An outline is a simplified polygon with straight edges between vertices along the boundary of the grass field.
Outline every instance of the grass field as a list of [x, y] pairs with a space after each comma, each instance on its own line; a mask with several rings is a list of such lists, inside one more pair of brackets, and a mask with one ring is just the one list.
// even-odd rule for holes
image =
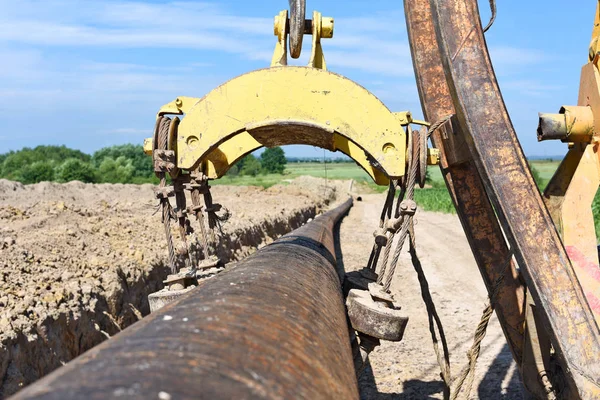
[[[376, 186], [362, 169], [353, 163], [331, 163], [326, 165], [322, 163], [289, 163], [283, 175], [275, 174], [259, 175], [255, 177], [248, 176], [226, 177], [212, 183], [217, 184], [242, 185], [252, 185], [268, 187], [281, 183], [285, 184], [287, 180], [306, 175], [316, 177], [331, 179], [340, 179], [344, 180], [353, 179], [359, 184], [366, 185], [374, 191], [383, 192], [387, 187]], [[456, 212], [445, 185], [440, 169], [436, 167], [429, 167], [429, 184], [427, 188], [415, 190], [415, 200], [422, 209], [429, 211], [448, 213]], [[559, 165], [558, 161], [535, 160], [531, 162], [540, 190], [544, 189]], [[600, 196], [596, 195], [592, 207], [596, 224], [596, 232], [600, 238]]]
[[213, 182], [213, 184], [242, 185], [254, 185], [258, 186], [269, 187], [279, 183], [283, 183], [287, 180], [293, 179], [300, 176], [311, 176], [315, 177], [339, 180], [346, 180], [353, 179], [357, 182], [372, 185], [374, 189], [377, 187], [371, 180], [367, 173], [359, 167], [353, 163], [327, 163], [325, 169], [325, 164], [321, 163], [291, 163], [286, 166], [285, 174], [271, 174], [257, 175], [256, 177], [248, 176], [236, 176], [232, 177], [228, 176]]
[[[452, 213], [456, 213], [448, 193], [439, 167], [429, 167], [429, 173], [431, 188], [418, 190], [415, 195], [416, 202], [425, 210]], [[559, 161], [532, 161], [531, 165], [537, 171], [538, 183], [541, 189], [545, 187], [559, 165]]]
[[[289, 163], [283, 175], [273, 174], [259, 175], [255, 177], [245, 176], [225, 177], [213, 183], [216, 184], [243, 185], [253, 185], [267, 187], [280, 183], [284, 183], [288, 180], [305, 175], [335, 180], [336, 179], [346, 180], [353, 179], [358, 183], [368, 185], [372, 190], [384, 192], [387, 187], [376, 186], [367, 174], [359, 167], [353, 163], [330, 163], [326, 164], [320, 163]], [[416, 190], [415, 199], [424, 210], [450, 213], [455, 212], [452, 202], [445, 186], [441, 172], [438, 167], [429, 167], [430, 187]], [[539, 179], [538, 184], [544, 188], [558, 166], [558, 161], [532, 161], [533, 167], [537, 170]]]
[[[374, 184], [366, 172], [353, 163], [330, 163], [326, 164], [320, 163], [291, 163], [286, 166], [285, 174], [268, 174], [253, 176], [227, 176], [212, 183], [215, 184], [240, 185], [251, 185], [267, 187], [282, 183], [300, 176], [310, 176], [335, 180], [345, 180], [354, 179], [357, 183], [368, 185], [372, 190], [384, 192], [386, 188]], [[429, 167], [430, 187], [425, 189], [417, 189], [416, 200], [423, 208], [431, 211], [454, 212], [442, 175], [438, 167]], [[552, 161], [532, 161], [532, 165], [538, 172], [540, 186], [545, 186], [558, 166], [558, 162]]]

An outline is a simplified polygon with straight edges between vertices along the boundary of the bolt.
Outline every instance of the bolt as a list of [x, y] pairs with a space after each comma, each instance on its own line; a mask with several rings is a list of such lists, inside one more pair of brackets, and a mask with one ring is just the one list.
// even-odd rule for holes
[[416, 213], [417, 207], [416, 202], [415, 204], [414, 200], [406, 199], [408, 200], [403, 200], [400, 205], [401, 214], [413, 215]]
[[383, 247], [387, 245], [388, 238], [385, 234], [385, 230], [381, 229], [379, 229], [373, 233], [374, 237], [375, 237], [375, 241], [378, 246]]
[[175, 283], [171, 285], [169, 285], [169, 291], [179, 291], [185, 289], [184, 285], [180, 283]]
[[428, 155], [428, 159], [427, 161], [428, 165], [438, 165], [440, 162], [440, 153], [439, 149], [433, 148], [428, 148], [427, 151]]
[[392, 153], [394, 152], [396, 148], [395, 148], [394, 144], [390, 143], [386, 143], [385, 145], [384, 143], [382, 150], [384, 154]]
[[324, 38], [331, 38], [333, 37], [334, 29], [334, 19], [330, 17], [322, 17], [321, 22], [321, 37]]
[[175, 101], [175, 104], [178, 108], [182, 106], [183, 104], [182, 100], [179, 98], [178, 97]]

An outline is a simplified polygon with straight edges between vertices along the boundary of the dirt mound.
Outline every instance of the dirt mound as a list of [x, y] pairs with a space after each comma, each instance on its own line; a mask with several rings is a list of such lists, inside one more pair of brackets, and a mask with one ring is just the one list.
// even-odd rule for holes
[[[62, 184], [44, 182], [32, 186], [0, 179], [0, 383], [0, 398], [13, 393], [21, 387], [44, 375], [132, 323], [148, 311], [147, 294], [162, 288], [162, 281], [167, 275], [165, 238], [159, 215], [154, 215], [157, 207], [152, 185], [88, 184], [77, 182]], [[221, 257], [227, 260], [238, 260], [263, 245], [301, 225], [332, 201], [343, 184], [332, 184], [316, 178], [299, 178], [286, 185], [279, 185], [269, 188], [216, 186], [212, 189], [214, 200], [230, 210], [232, 217], [224, 226], [218, 247]]]

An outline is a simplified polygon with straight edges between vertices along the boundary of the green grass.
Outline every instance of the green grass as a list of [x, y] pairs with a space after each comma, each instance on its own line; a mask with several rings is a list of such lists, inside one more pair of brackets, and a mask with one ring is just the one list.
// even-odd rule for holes
[[[449, 212], [455, 212], [448, 193], [445, 188], [442, 188], [443, 183], [443, 179], [439, 168], [430, 168], [431, 183], [435, 188], [429, 189], [417, 190], [415, 194], [415, 201], [424, 209], [432, 211]], [[542, 193], [561, 162], [560, 161], [538, 160], [530, 161], [531, 166], [535, 169], [534, 177], [536, 176], [538, 185]], [[598, 192], [595, 197], [592, 204], [592, 208], [595, 224], [596, 236], [600, 239], [600, 192]]]
[[[310, 176], [331, 179], [349, 180], [354, 179], [358, 184], [362, 184], [377, 192], [383, 192], [388, 188], [375, 185], [367, 174], [359, 167], [353, 163], [335, 163], [327, 164], [327, 171], [323, 163], [289, 163], [283, 175], [273, 174], [259, 175], [255, 177], [248, 176], [226, 177], [212, 182], [213, 184], [242, 185], [248, 185], [261, 186], [266, 188], [278, 184], [285, 184], [290, 180], [300, 176]], [[447, 213], [456, 213], [455, 209], [445, 185], [442, 175], [438, 167], [429, 167], [430, 187], [423, 189], [415, 189], [415, 200], [422, 209], [429, 211]], [[558, 167], [559, 161], [536, 160], [531, 162], [532, 167], [537, 171], [538, 184], [542, 192]], [[600, 237], [600, 195], [596, 195], [592, 207], [598, 237]]]
[[364, 182], [371, 181], [371, 179], [365, 171], [353, 163], [336, 163], [326, 164], [327, 169], [325, 171], [325, 165], [320, 163], [295, 163], [293, 164], [288, 164], [286, 171], [295, 176], [299, 176], [306, 175], [323, 178], [344, 180], [353, 179], [356, 181]]
[[420, 189], [416, 189], [414, 198], [419, 207], [427, 211], [430, 211], [455, 214], [456, 211], [448, 192], [447, 188], [445, 186], [441, 187], [436, 187]]
[[[454, 213], [456, 212], [444, 182], [440, 169], [437, 167], [429, 167], [429, 175], [432, 188], [426, 189], [420, 189], [415, 192], [415, 200], [424, 210], [448, 213]], [[551, 178], [560, 163], [557, 161], [535, 160], [530, 162], [537, 172], [539, 189], [543, 190]], [[597, 208], [600, 218], [600, 201]]]
[[246, 175], [242, 176], [226, 176], [222, 178], [217, 180], [211, 181], [211, 185], [224, 185], [247, 186], [260, 186], [266, 188], [270, 187], [277, 184], [286, 184], [286, 179], [291, 179], [288, 175], [274, 174], [262, 174], [254, 177]]
[[[379, 191], [366, 172], [353, 163], [328, 163], [325, 170], [325, 164], [321, 163], [288, 163], [283, 175], [277, 174], [261, 174], [254, 177], [250, 176], [226, 176], [221, 179], [213, 181], [211, 184], [240, 185], [247, 185], [260, 186], [267, 188], [276, 184], [286, 184], [286, 181], [301, 176], [310, 176], [335, 180], [346, 180], [353, 179], [359, 183], [367, 184], [374, 189]], [[384, 186], [383, 190], [387, 189]]]
[[[328, 163], [325, 170], [325, 163], [289, 163], [283, 175], [275, 174], [258, 175], [254, 177], [250, 176], [226, 176], [219, 180], [213, 181], [213, 184], [240, 185], [252, 185], [267, 188], [276, 184], [285, 184], [290, 180], [300, 176], [310, 176], [335, 180], [337, 179], [344, 180], [354, 179], [357, 183], [366, 185], [375, 192], [384, 192], [388, 188], [375, 185], [365, 171], [353, 163]], [[429, 167], [430, 187], [423, 189], [417, 189], [415, 193], [415, 200], [419, 206], [428, 211], [451, 213], [456, 212], [444, 182], [440, 169], [436, 167]], [[532, 165], [537, 169], [542, 180], [541, 184], [545, 186], [558, 166], [558, 162], [538, 161], [533, 161]], [[600, 201], [597, 208], [600, 215]]]
[[541, 178], [546, 181], [549, 181], [558, 167], [561, 161], [553, 161], [535, 160], [530, 162], [535, 168], [539, 173]]
[[[359, 167], [353, 163], [328, 163], [325, 168], [324, 163], [289, 163], [283, 175], [273, 174], [257, 175], [256, 177], [248, 176], [225, 177], [221, 179], [213, 181], [212, 184], [241, 185], [252, 185], [267, 188], [276, 184], [287, 184], [288, 181], [300, 176], [310, 176], [335, 180], [336, 179], [344, 180], [353, 179], [359, 184], [367, 185], [372, 191], [383, 192], [388, 188], [375, 185], [367, 174]], [[415, 200], [422, 209], [429, 211], [448, 213], [456, 213], [441, 173], [439, 167], [429, 167], [430, 187], [423, 189], [415, 189]], [[530, 162], [537, 172], [539, 188], [542, 192], [545, 187], [558, 167], [559, 161], [535, 160]], [[600, 233], [600, 195], [596, 195], [592, 207], [596, 224], [597, 232]]]

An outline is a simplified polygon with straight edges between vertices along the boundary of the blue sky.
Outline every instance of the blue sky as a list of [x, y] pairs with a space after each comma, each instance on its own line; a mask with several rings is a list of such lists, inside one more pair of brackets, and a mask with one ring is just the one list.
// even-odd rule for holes
[[[4, 119], [0, 131], [0, 152], [44, 144], [62, 144], [88, 152], [113, 144], [139, 143], [151, 134], [157, 108], [180, 95], [200, 97], [216, 86], [244, 72], [268, 66], [275, 42], [272, 25], [273, 16], [289, 4], [284, 0], [166, 2], [162, 1], [24, 0], [0, 0], [0, 111]], [[586, 61], [596, 2], [580, 0], [566, 1], [498, 0], [498, 18], [486, 37], [504, 98], [526, 154], [546, 156], [565, 154], [566, 146], [559, 143], [536, 143], [537, 112], [556, 112], [562, 104], [576, 104], [580, 69]], [[329, 69], [349, 77], [373, 92], [393, 111], [408, 110], [420, 114], [401, 1], [381, 0], [308, 0], [307, 8], [335, 18], [335, 38], [322, 42]], [[304, 147], [285, 148], [290, 156], [320, 156], [323, 150]], [[480, 0], [484, 20], [489, 17], [488, 0]], [[302, 53], [304, 62], [311, 49], [307, 45]]]

